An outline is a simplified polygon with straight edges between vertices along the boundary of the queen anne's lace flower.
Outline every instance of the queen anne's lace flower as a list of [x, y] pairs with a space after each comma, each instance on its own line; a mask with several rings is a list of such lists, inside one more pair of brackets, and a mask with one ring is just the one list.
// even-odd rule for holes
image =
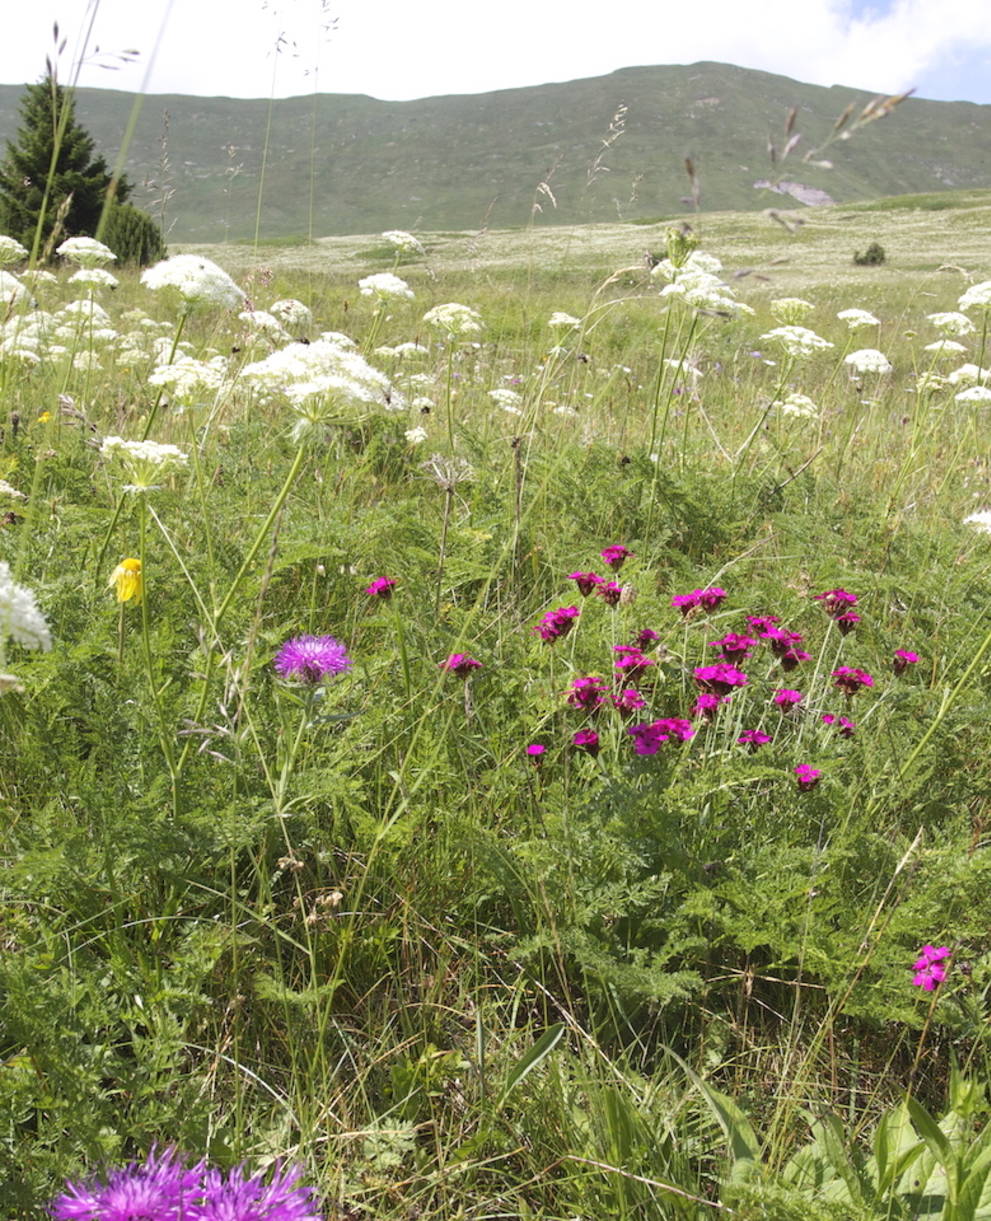
[[382, 233], [381, 237], [395, 248], [398, 253], [413, 254], [425, 254], [424, 248], [418, 239], [408, 231], [390, 230]]
[[779, 343], [783, 347], [787, 354], [796, 357], [812, 356], [815, 352], [831, 349], [834, 345], [808, 328], [792, 325], [776, 327], [759, 338]]
[[306, 305], [295, 299], [281, 299], [271, 304], [268, 311], [282, 322], [285, 326], [295, 331], [308, 329], [312, 324], [312, 313]]
[[423, 317], [423, 321], [436, 329], [445, 333], [450, 339], [481, 333], [483, 326], [482, 319], [476, 310], [461, 304], [451, 302], [438, 305], [430, 309]]
[[177, 293], [187, 310], [211, 306], [232, 310], [243, 303], [245, 295], [224, 270], [210, 260], [197, 255], [180, 254], [161, 261], [142, 273], [141, 283], [154, 291], [167, 290]]
[[6, 235], [0, 235], [0, 266], [18, 262], [28, 257], [28, 251], [19, 241]]
[[11, 638], [26, 648], [47, 651], [51, 649], [51, 637], [47, 623], [38, 606], [34, 594], [28, 589], [14, 580], [7, 562], [0, 562], [0, 651], [5, 640]]
[[938, 355], [946, 355], [959, 354], [966, 351], [966, 346], [952, 339], [945, 338], [924, 346], [923, 351], [932, 352]]
[[82, 267], [99, 267], [106, 263], [116, 261], [117, 256], [109, 247], [91, 237], [85, 236], [69, 237], [59, 245], [56, 252], [63, 258]]
[[963, 519], [964, 523], [973, 527], [982, 533], [991, 534], [991, 509], [985, 509], [976, 512]]
[[813, 400], [804, 394], [793, 392], [777, 403], [778, 409], [783, 415], [802, 418], [819, 418], [819, 408]]
[[384, 272], [370, 275], [359, 280], [358, 284], [361, 295], [374, 297], [380, 301], [391, 298], [408, 299], [414, 299], [415, 295], [407, 283], [398, 276], [390, 272]]
[[991, 370], [980, 367], [972, 363], [966, 363], [945, 376], [949, 385], [966, 387], [976, 385], [982, 382], [987, 382], [991, 377]]
[[809, 301], [796, 297], [777, 298], [770, 302], [770, 313], [775, 320], [782, 324], [798, 324], [809, 314], [814, 310], [815, 306]]
[[984, 310], [991, 309], [991, 279], [971, 286], [961, 296], [958, 301], [958, 306], [961, 311], [965, 311], [969, 309], [979, 309]]
[[563, 312], [557, 311], [550, 316], [547, 325], [552, 328], [576, 328], [581, 326], [581, 320]]
[[100, 450], [101, 454], [120, 461], [133, 482], [124, 486], [124, 492], [142, 493], [159, 487], [158, 481], [174, 471], [184, 468], [188, 463], [188, 455], [173, 445], [156, 443], [152, 441], [128, 441], [116, 436], [106, 436], [103, 441]]
[[959, 337], [974, 333], [976, 328], [974, 322], [963, 313], [953, 311], [930, 314], [926, 319], [938, 330], [945, 334]]
[[876, 349], [863, 349], [848, 354], [845, 358], [845, 363], [858, 374], [884, 374], [892, 371], [893, 367], [886, 356]]
[[119, 280], [111, 273], [102, 268], [94, 267], [84, 267], [74, 273], [69, 278], [68, 283], [81, 285], [91, 288], [107, 288], [114, 289], [119, 286]]
[[838, 320], [844, 321], [847, 325], [848, 329], [852, 331], [866, 327], [879, 326], [880, 322], [874, 315], [865, 310], [857, 308], [850, 308], [838, 312], [836, 316]]
[[0, 305], [12, 305], [27, 300], [29, 296], [28, 291], [12, 273], [0, 270]]
[[955, 401], [959, 403], [979, 405], [986, 405], [991, 402], [991, 388], [984, 386], [973, 386], [955, 395]]

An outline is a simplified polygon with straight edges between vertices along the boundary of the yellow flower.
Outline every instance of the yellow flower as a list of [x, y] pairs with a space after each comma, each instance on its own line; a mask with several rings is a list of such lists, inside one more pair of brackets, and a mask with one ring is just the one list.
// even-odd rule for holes
[[143, 586], [140, 560], [135, 558], [125, 558], [114, 570], [108, 583], [115, 588], [116, 598], [119, 603], [124, 603], [133, 600], [136, 604], [141, 602], [143, 591]]
[[39, 423], [46, 423], [50, 421], [51, 417], [51, 413], [48, 411], [44, 411], [38, 416], [37, 421]]

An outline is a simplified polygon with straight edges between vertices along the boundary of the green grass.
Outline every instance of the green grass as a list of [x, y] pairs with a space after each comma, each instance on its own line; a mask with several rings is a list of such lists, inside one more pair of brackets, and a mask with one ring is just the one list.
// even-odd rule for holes
[[[914, 393], [915, 376], [934, 362], [927, 313], [950, 309], [991, 253], [983, 210], [823, 211], [794, 237], [766, 218], [734, 213], [702, 218], [703, 243], [753, 317], [667, 308], [641, 260], [644, 233], [623, 224], [429, 235], [427, 255], [400, 268], [418, 296], [377, 311], [355, 282], [384, 265], [370, 236], [297, 247], [197, 247], [237, 276], [258, 309], [291, 294], [314, 310], [309, 337], [345, 331], [398, 390], [390, 404], [325, 403], [303, 437], [286, 396], [262, 393], [243, 370], [270, 350], [230, 313], [202, 310], [182, 325], [189, 356], [226, 358], [223, 383], [177, 406], [150, 384], [149, 335], [175, 337], [176, 307], [128, 276], [107, 304], [116, 330], [144, 337], [115, 347], [68, 318], [40, 365], [6, 359], [0, 475], [26, 496], [0, 530], [0, 555], [37, 596], [55, 638], [50, 654], [8, 645], [4, 663], [25, 689], [0, 696], [3, 954], [0, 958], [0, 1165], [7, 1216], [36, 1218], [62, 1182], [143, 1156], [156, 1141], [226, 1165], [301, 1159], [329, 1217], [700, 1217], [720, 1204], [747, 1218], [920, 1216], [911, 1184], [867, 1164], [871, 1136], [900, 1137], [931, 1195], [981, 1156], [968, 1142], [986, 1127], [988, 949], [989, 540], [962, 520], [990, 503], [987, 407]], [[636, 756], [628, 725], [693, 714], [696, 668], [716, 659], [711, 642], [773, 612], [811, 656], [786, 673], [764, 645], [742, 664], [750, 679], [685, 741]], [[566, 698], [575, 677], [613, 678], [615, 649], [646, 627], [658, 632], [635, 716], [584, 711]], [[191, 457], [145, 498], [121, 492], [126, 475], [99, 452], [101, 437], [145, 435]], [[346, 644], [354, 667], [317, 690], [277, 679], [271, 662], [284, 640], [328, 632]], [[815, 303], [806, 321], [834, 347], [797, 363], [767, 340], [773, 298], [800, 295]], [[428, 307], [453, 300], [479, 310], [484, 331], [449, 346], [421, 321]], [[911, 987], [911, 963], [924, 942], [954, 948], [947, 982], [932, 995]], [[124, 556], [143, 558], [145, 601], [118, 605], [107, 581]], [[839, 586], [857, 593], [861, 622], [843, 635], [814, 595]], [[627, 588], [618, 604], [580, 595], [567, 574], [592, 568]], [[682, 617], [671, 597], [715, 585], [728, 595], [712, 612]], [[894, 372], [851, 380], [844, 354], [877, 346]], [[581, 607], [571, 634], [547, 644], [533, 630], [549, 610]], [[846, 700], [830, 679], [839, 664], [869, 670], [875, 685]], [[881, 326], [850, 335], [835, 313], [853, 305], [874, 311]], [[876, 237], [890, 253], [884, 268], [854, 268], [851, 252]], [[792, 390], [815, 400], [813, 418], [784, 415], [773, 403]], [[37, 296], [50, 314], [72, 294], [63, 274]], [[804, 692], [798, 711], [779, 713], [771, 696], [782, 685]], [[441, 668], [457, 652], [483, 663], [467, 680]], [[800, 792], [792, 769], [805, 762], [823, 773], [817, 788]], [[376, 349], [416, 339], [430, 352], [401, 360]], [[774, 740], [752, 754], [736, 738], [761, 725]], [[633, 555], [608, 573], [599, 551], [622, 542]], [[546, 326], [557, 309], [584, 319], [574, 335]], [[382, 574], [399, 582], [389, 601], [363, 593]], [[959, 360], [988, 364], [980, 328]], [[856, 736], [843, 739], [820, 715], [850, 715]], [[520, 415], [502, 411], [488, 392], [516, 390]], [[571, 745], [583, 727], [601, 734], [597, 755]], [[921, 658], [899, 677], [890, 668], [897, 647]], [[932, 1115], [946, 1116], [947, 1148], [931, 1134]], [[30, 311], [7, 320], [8, 339], [29, 323]]]

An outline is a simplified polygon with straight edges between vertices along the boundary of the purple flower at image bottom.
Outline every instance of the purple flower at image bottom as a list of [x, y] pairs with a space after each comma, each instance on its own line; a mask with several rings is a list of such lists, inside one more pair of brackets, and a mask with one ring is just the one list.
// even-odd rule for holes
[[321, 1221], [315, 1205], [312, 1189], [299, 1184], [303, 1167], [297, 1166], [284, 1170], [277, 1166], [268, 1181], [260, 1174], [247, 1176], [242, 1167], [236, 1167], [224, 1174], [212, 1169], [203, 1176], [202, 1201], [191, 1206], [183, 1221]]
[[148, 1218], [152, 1221], [184, 1221], [193, 1215], [190, 1211], [193, 1200], [201, 1195], [200, 1186], [205, 1166], [202, 1162], [189, 1168], [172, 1148], [159, 1153], [153, 1148], [143, 1163], [132, 1163], [124, 1168], [111, 1171], [105, 1181], [67, 1182], [63, 1193], [52, 1202], [50, 1212], [55, 1221], [131, 1221]]
[[322, 681], [325, 677], [348, 671], [352, 664], [344, 645], [330, 635], [321, 636], [303, 635], [286, 641], [275, 656], [274, 665], [276, 672], [284, 678], [294, 678], [302, 682], [313, 685]]
[[946, 968], [942, 963], [951, 956], [952, 951], [946, 946], [935, 947], [926, 943], [919, 952], [919, 957], [914, 963], [912, 968], [915, 973], [912, 984], [921, 988], [926, 991], [934, 991], [943, 981], [946, 977]]

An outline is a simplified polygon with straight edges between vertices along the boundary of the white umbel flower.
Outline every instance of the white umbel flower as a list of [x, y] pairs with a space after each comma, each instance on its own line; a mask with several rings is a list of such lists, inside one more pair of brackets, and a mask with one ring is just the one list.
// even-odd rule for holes
[[0, 235], [0, 266], [18, 262], [28, 257], [28, 251], [22, 244], [12, 237], [5, 235]]
[[927, 316], [927, 320], [938, 330], [946, 335], [960, 337], [974, 333], [976, 328], [974, 322], [964, 314], [956, 311], [949, 311], [931, 314]]
[[68, 284], [80, 284], [92, 288], [107, 288], [114, 289], [119, 286], [119, 280], [111, 273], [102, 268], [94, 267], [84, 267], [79, 270], [69, 277]]
[[845, 322], [849, 330], [853, 331], [861, 328], [879, 326], [880, 322], [874, 315], [865, 310], [857, 308], [849, 308], [838, 312], [836, 316], [838, 320]]
[[408, 231], [390, 230], [382, 233], [381, 237], [388, 242], [401, 254], [425, 254], [424, 248], [418, 239]]
[[547, 325], [552, 328], [567, 328], [572, 329], [580, 327], [581, 320], [561, 311], [555, 311], [551, 316], [548, 321]]
[[973, 386], [955, 395], [955, 401], [959, 403], [977, 405], [988, 405], [991, 401], [991, 389], [985, 386]]
[[798, 324], [814, 310], [814, 304], [804, 299], [793, 297], [773, 299], [769, 306], [772, 317], [781, 324], [793, 325]]
[[174, 471], [184, 468], [188, 463], [188, 455], [174, 445], [157, 443], [149, 440], [137, 441], [128, 441], [117, 436], [108, 436], [103, 439], [100, 449], [102, 455], [120, 461], [132, 482], [124, 485], [123, 491], [138, 494], [155, 489], [160, 486], [158, 481]]
[[28, 291], [12, 273], [0, 270], [0, 305], [13, 305], [28, 299], [29, 295]]
[[57, 249], [57, 253], [63, 258], [81, 267], [86, 267], [90, 268], [99, 267], [106, 263], [116, 261], [117, 257], [115, 253], [102, 243], [91, 237], [83, 236], [76, 236], [64, 240]]
[[305, 304], [296, 299], [281, 299], [271, 304], [268, 311], [277, 318], [285, 326], [295, 331], [308, 330], [312, 325], [313, 320], [311, 311]]
[[810, 329], [794, 325], [776, 327], [759, 338], [779, 343], [788, 355], [795, 357], [803, 357], [812, 355], [816, 352], [831, 349], [834, 345]]
[[480, 333], [483, 327], [481, 316], [473, 308], [457, 303], [444, 303], [431, 308], [423, 317], [423, 321], [436, 329], [445, 333], [450, 339]]
[[893, 367], [887, 357], [877, 349], [863, 349], [848, 354], [845, 358], [845, 362], [856, 374], [885, 374], [891, 372]]
[[406, 282], [396, 275], [390, 272], [372, 274], [359, 280], [358, 285], [361, 295], [374, 297], [381, 302], [391, 298], [406, 299], [412, 300], [416, 295]]
[[974, 513], [964, 519], [964, 524], [973, 526], [976, 529], [983, 533], [991, 533], [991, 509], [985, 509]]
[[161, 261], [142, 273], [141, 284], [155, 291], [165, 290], [177, 293], [187, 310], [212, 306], [225, 309], [233, 309], [244, 303], [245, 295], [224, 270], [210, 260], [197, 255], [180, 254]]
[[986, 310], [991, 309], [991, 279], [971, 286], [961, 296], [958, 301], [958, 306], [961, 311], [972, 309]]
[[924, 346], [923, 350], [929, 352], [939, 355], [957, 355], [966, 351], [966, 347], [957, 341], [949, 338], [945, 338]]
[[6, 639], [11, 638], [26, 648], [47, 651], [51, 648], [51, 637], [47, 623], [38, 606], [34, 594], [28, 589], [13, 579], [9, 566], [6, 562], [0, 562], [0, 648]]

